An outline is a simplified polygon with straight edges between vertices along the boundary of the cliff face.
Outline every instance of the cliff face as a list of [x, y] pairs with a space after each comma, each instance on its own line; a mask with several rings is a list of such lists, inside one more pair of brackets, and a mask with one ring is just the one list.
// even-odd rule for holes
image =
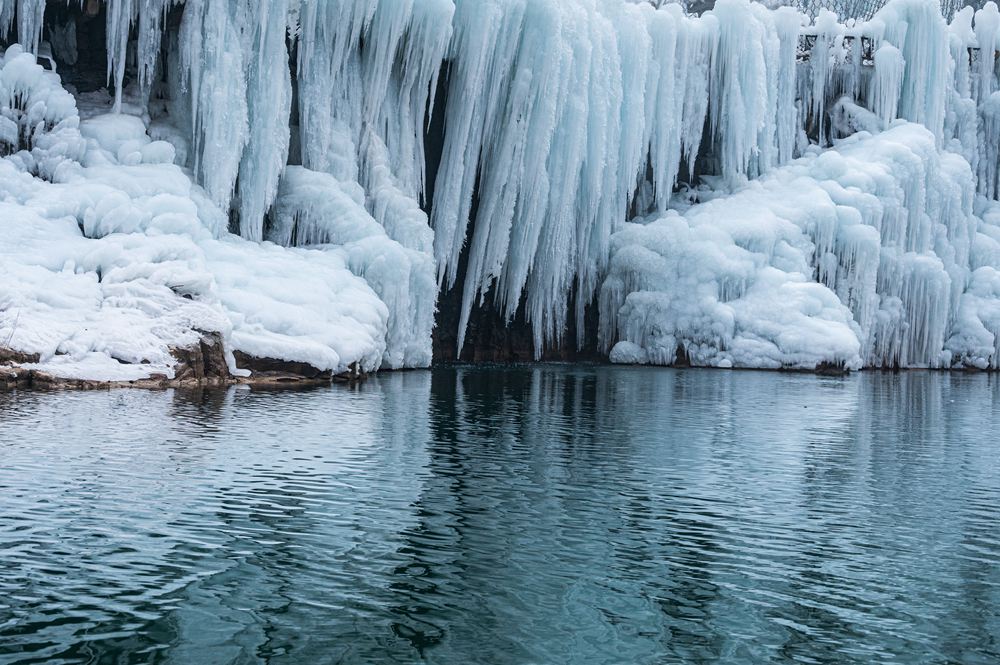
[[810, 24], [795, 10], [727, 0], [698, 16], [647, 3], [550, 0], [185, 0], [70, 4], [0, 0], [0, 31], [18, 39], [61, 79], [16, 46], [0, 62], [0, 188], [4, 197], [0, 339], [8, 353], [38, 354], [37, 371], [132, 380], [179, 371], [173, 349], [191, 349], [203, 333], [218, 335], [232, 375], [251, 373], [249, 358], [328, 373], [427, 366], [433, 358], [490, 360], [611, 358], [616, 361], [756, 367], [998, 367], [1000, 234], [997, 230], [998, 101], [996, 6], [960, 12], [949, 27], [933, 0], [894, 0], [868, 23], [841, 24], [827, 12]]

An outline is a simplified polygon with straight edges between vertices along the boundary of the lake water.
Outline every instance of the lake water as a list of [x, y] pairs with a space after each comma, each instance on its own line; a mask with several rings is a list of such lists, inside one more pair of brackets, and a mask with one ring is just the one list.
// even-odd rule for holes
[[532, 366], [496, 369], [452, 368], [378, 376], [357, 387], [338, 386], [302, 392], [224, 391], [0, 393], [0, 663], [574, 663], [998, 663], [1000, 647], [1000, 376], [937, 373], [860, 374], [839, 378], [792, 374], [577, 366]]

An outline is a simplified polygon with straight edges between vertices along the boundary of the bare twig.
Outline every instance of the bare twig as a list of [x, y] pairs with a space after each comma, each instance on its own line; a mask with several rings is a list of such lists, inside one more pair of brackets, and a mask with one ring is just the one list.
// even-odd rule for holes
[[10, 344], [17, 329], [18, 324], [20, 315], [20, 311], [19, 309], [16, 315], [12, 326], [11, 331], [6, 340], [3, 346], [6, 348], [10, 348]]

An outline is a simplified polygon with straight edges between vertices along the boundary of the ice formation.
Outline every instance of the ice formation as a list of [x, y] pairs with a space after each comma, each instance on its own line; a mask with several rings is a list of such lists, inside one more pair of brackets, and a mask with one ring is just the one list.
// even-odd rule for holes
[[[109, 93], [69, 93], [17, 45], [7, 51], [0, 70], [3, 224], [0, 345], [39, 356], [52, 371], [122, 373], [171, 372], [170, 350], [201, 329], [222, 333], [229, 350], [329, 369], [427, 366], [438, 292], [459, 289], [459, 348], [475, 307], [496, 306], [509, 321], [522, 316], [532, 329], [536, 354], [548, 345], [583, 343], [587, 306], [597, 306], [601, 342], [615, 361], [758, 367], [998, 367], [1000, 95], [995, 55], [1000, 45], [1000, 12], [993, 2], [945, 21], [935, 0], [892, 0], [867, 22], [822, 12], [812, 21], [789, 6], [775, 9], [745, 0], [721, 0], [699, 17], [677, 5], [623, 0], [87, 0], [85, 11], [104, 15]], [[77, 61], [76, 24], [47, 22], [45, 0], [0, 0], [0, 31], [37, 53], [47, 39], [60, 62]], [[579, 340], [563, 340], [572, 316]]]
[[201, 332], [218, 332], [227, 340], [232, 370], [234, 350], [258, 357], [308, 363], [322, 370], [344, 371], [352, 362], [370, 370], [380, 366], [386, 349], [389, 311], [368, 284], [351, 272], [345, 252], [296, 249], [248, 241], [226, 232], [226, 216], [178, 165], [173, 164], [175, 149], [166, 141], [151, 141], [141, 120], [129, 115], [98, 115], [81, 121], [72, 99], [53, 74], [42, 71], [31, 55], [11, 46], [0, 63], [0, 95], [13, 102], [4, 111], [8, 122], [18, 105], [27, 109], [19, 125], [32, 131], [21, 149], [0, 161], [0, 232], [5, 240], [0, 245], [0, 339], [5, 347], [40, 356], [35, 368], [72, 378], [128, 380], [159, 374], [172, 376], [175, 362], [170, 350], [196, 343]]
[[[968, 163], [953, 153], [938, 153], [935, 136], [920, 124], [898, 123], [879, 135], [856, 134], [829, 151], [811, 153], [749, 184], [738, 192], [647, 223], [631, 223], [613, 236], [611, 268], [601, 293], [602, 336], [606, 344], [618, 339], [611, 358], [670, 364], [681, 354], [692, 363], [711, 366], [812, 368], [826, 364], [843, 367], [949, 367], [956, 358], [976, 366], [996, 359], [996, 340], [976, 346], [963, 338], [985, 337], [971, 333], [948, 339], [950, 323], [961, 308], [968, 311], [966, 324], [982, 333], [980, 321], [993, 321], [965, 292], [972, 279], [971, 251], [975, 243], [992, 244], [987, 236], [979, 237], [981, 221], [973, 214], [973, 181]], [[975, 297], [994, 287], [985, 273], [976, 280]]]

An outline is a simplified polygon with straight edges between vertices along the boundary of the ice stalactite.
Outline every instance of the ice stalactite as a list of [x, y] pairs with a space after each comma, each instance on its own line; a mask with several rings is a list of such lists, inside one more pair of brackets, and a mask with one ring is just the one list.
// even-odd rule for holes
[[425, 186], [423, 140], [430, 102], [449, 43], [454, 6], [450, 1], [396, 2], [350, 1], [332, 3], [310, 0], [301, 6], [298, 58], [299, 129], [303, 164], [310, 168], [357, 180], [361, 175], [365, 155], [360, 146], [366, 132], [375, 132], [387, 147], [397, 180], [412, 198], [422, 198]]
[[[114, 111], [120, 113], [122, 100], [122, 89], [124, 81], [129, 36], [132, 25], [137, 20], [140, 0], [118, 0], [106, 4], [106, 42], [108, 66], [107, 75], [108, 80], [113, 83], [115, 92]], [[150, 7], [144, 7], [147, 11]]]
[[906, 65], [902, 83], [899, 107], [899, 117], [923, 124], [939, 138], [943, 138], [948, 88], [953, 65], [950, 54], [950, 44], [948, 28], [937, 4], [926, 0], [894, 0], [877, 13], [873, 21], [884, 25], [884, 40], [899, 50]]
[[432, 215], [439, 280], [449, 287], [454, 286], [458, 273], [459, 258], [466, 239], [481, 155], [487, 135], [500, 122], [496, 117], [506, 85], [505, 77], [514, 60], [517, 40], [522, 28], [526, 0], [486, 0], [482, 2], [468, 1], [456, 3], [454, 34], [449, 71], [449, 90], [455, 90], [457, 94], [449, 95], [445, 111], [445, 123], [448, 128], [444, 139], [442, 163], [438, 173]]
[[189, 95], [193, 135], [192, 139], [194, 169], [213, 202], [223, 210], [229, 210], [235, 187], [243, 151], [248, 139], [248, 107], [246, 93], [245, 52], [241, 45], [244, 38], [236, 23], [228, 0], [189, 0], [186, 4], [179, 35], [180, 63], [186, 89], [177, 93]]
[[158, 57], [160, 50], [166, 13], [175, 0], [138, 0], [138, 49], [138, 77], [143, 99], [148, 100], [151, 87], [155, 76]]
[[977, 86], [976, 91], [977, 97], [981, 100], [987, 99], [997, 88], [995, 69], [995, 58], [987, 56], [1000, 48], [1000, 11], [995, 3], [989, 2], [975, 13], [975, 42], [979, 49]]
[[[24, 45], [27, 50], [33, 53], [37, 53], [40, 41], [46, 0], [17, 0], [17, 13], [18, 35], [23, 35]], [[6, 4], [13, 5], [13, 0], [7, 0]]]
[[789, 161], [794, 155], [796, 139], [799, 130], [798, 111], [796, 104], [796, 64], [799, 36], [805, 17], [799, 12], [789, 7], [781, 7], [774, 12], [773, 19], [779, 42], [776, 101], [777, 163], [783, 164]]
[[[586, 93], [571, 102], [567, 97], [570, 85], [587, 92], [592, 72], [589, 66], [590, 44], [581, 40], [578, 51], [564, 41], [565, 30], [586, 30], [587, 13], [571, 16], [562, 6], [529, 3], [509, 80], [509, 93], [497, 116], [489, 141], [483, 145], [482, 161], [485, 166], [479, 185], [479, 204], [470, 240], [459, 330], [459, 347], [463, 345], [464, 329], [473, 306], [498, 281], [499, 305], [510, 318], [517, 307], [537, 251], [546, 249], [546, 268], [535, 273], [538, 291], [529, 307], [535, 315], [536, 336], [545, 324], [536, 308], [554, 301], [544, 298], [563, 284], [567, 256], [575, 252], [578, 239], [569, 229], [576, 209], [572, 195], [577, 192], [587, 145], [587, 109], [592, 97]], [[561, 47], [550, 50], [541, 47], [546, 41], [559, 40]], [[550, 160], [563, 168], [558, 171], [550, 169]]]
[[949, 102], [946, 115], [945, 137], [950, 149], [963, 155], [970, 164], [974, 172], [978, 173], [980, 149], [978, 134], [979, 121], [977, 103], [973, 97], [972, 86], [972, 49], [976, 42], [973, 26], [974, 13], [972, 7], [967, 7], [956, 13], [949, 28], [951, 58], [954, 65], [953, 87], [949, 92]]
[[872, 109], [884, 126], [898, 117], [897, 112], [905, 68], [905, 62], [900, 51], [890, 44], [882, 44], [874, 54], [874, 73], [872, 77], [870, 97]]
[[394, 165], [393, 176], [410, 198], [420, 200], [424, 196], [426, 185], [424, 137], [429, 119], [429, 111], [433, 108], [441, 69], [452, 37], [452, 19], [455, 9], [451, 0], [417, 0], [414, 4], [405, 39], [397, 58], [397, 66], [401, 71], [398, 83], [398, 91], [386, 97], [379, 111], [379, 118], [375, 124], [379, 129], [378, 134], [385, 143], [388, 151], [388, 162]]
[[[16, 4], [15, 0], [3, 0], [0, 4], [0, 34], [6, 37], [10, 36], [15, 21], [16, 13]], [[24, 41], [28, 41], [27, 36], [20, 38]]]
[[252, 241], [262, 241], [264, 220], [277, 192], [278, 182], [287, 161], [289, 151], [292, 86], [289, 70], [286, 43], [286, 19], [289, 9], [287, 0], [274, 0], [261, 9], [250, 32], [251, 54], [246, 65], [248, 72], [247, 96], [248, 116], [248, 130], [246, 146], [240, 159], [239, 172], [239, 213], [240, 235]]
[[991, 199], [996, 198], [1000, 189], [1000, 133], [1000, 90], [989, 95], [981, 104], [981, 126], [980, 145], [981, 155], [978, 174], [979, 188], [983, 195]]
[[[653, 174], [652, 181], [653, 191], [658, 211], [665, 211], [672, 191], [678, 179], [682, 156], [692, 162], [696, 160], [708, 108], [708, 88], [709, 74], [718, 37], [717, 21], [712, 17], [697, 22], [684, 16], [677, 10], [649, 12], [645, 27], [652, 39], [652, 58], [645, 54], [650, 72], [656, 75], [647, 87], [647, 102], [644, 119], [637, 120], [648, 125], [647, 153]], [[644, 167], [647, 160], [645, 155], [640, 163]]]
[[[752, 5], [738, 0], [721, 0], [716, 4], [719, 27], [718, 41], [713, 58], [710, 97], [711, 121], [713, 136], [721, 138], [717, 144], [722, 175], [731, 177], [749, 172], [754, 155], [764, 158], [769, 150], [761, 151], [757, 136], [774, 119], [767, 88], [768, 61], [774, 62], [777, 56], [768, 40], [767, 27], [754, 18]], [[770, 140], [766, 138], [762, 143], [769, 144], [773, 138], [773, 125]]]
[[842, 26], [838, 23], [836, 14], [827, 10], [821, 10], [811, 30], [815, 36], [815, 41], [811, 50], [809, 61], [812, 88], [808, 89], [810, 112], [818, 127], [819, 140], [821, 144], [825, 141], [825, 117], [827, 93], [827, 89], [830, 83], [832, 70], [831, 63], [831, 47], [842, 31]]
[[[610, 234], [630, 206], [637, 186], [644, 186], [647, 164], [651, 178], [651, 205], [665, 211], [685, 160], [692, 178], [701, 145], [710, 141], [719, 159], [722, 174], [731, 182], [763, 172], [791, 156], [797, 124], [793, 85], [785, 80], [795, 69], [795, 46], [802, 17], [789, 9], [780, 13], [778, 30], [771, 12], [742, 0], [727, 1], [700, 18], [685, 16], [678, 7], [617, 7], [586, 1], [572, 7], [537, 0], [501, 3], [458, 3], [450, 88], [466, 91], [462, 97], [450, 96], [445, 120], [445, 146], [432, 215], [440, 279], [453, 286], [464, 243], [468, 239], [469, 264], [465, 277], [458, 339], [461, 346], [469, 314], [490, 294], [509, 320], [521, 306], [533, 329], [536, 354], [547, 344], [559, 341], [567, 322], [566, 302], [576, 294], [578, 331], [606, 265]], [[703, 137], [706, 118], [710, 118], [711, 137]], [[472, 215], [473, 190], [478, 204]]]

